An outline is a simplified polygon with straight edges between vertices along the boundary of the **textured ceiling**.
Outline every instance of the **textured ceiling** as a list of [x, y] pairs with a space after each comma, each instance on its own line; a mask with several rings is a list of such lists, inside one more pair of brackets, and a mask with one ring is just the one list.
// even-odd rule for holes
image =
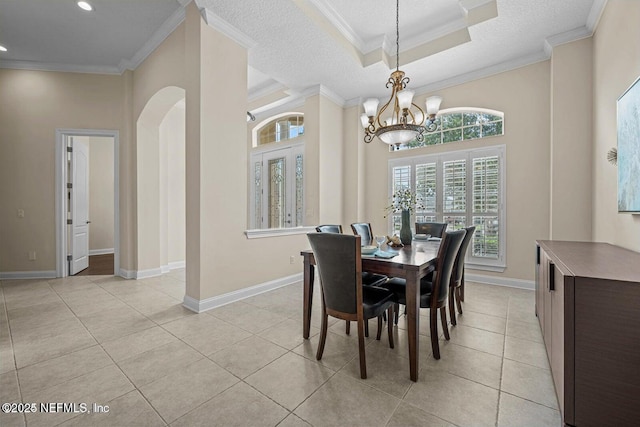
[[[272, 92], [287, 96], [278, 103], [293, 100], [320, 88], [339, 102], [355, 102], [361, 97], [388, 95], [384, 86], [391, 68], [395, 68], [395, 0], [195, 0], [210, 25], [236, 39], [240, 38], [249, 48], [249, 100], [258, 113], [274, 106]], [[606, 0], [400, 0], [400, 67], [411, 79], [410, 87], [419, 92], [430, 92], [447, 85], [509, 69], [548, 58], [551, 46], [590, 35]], [[189, 0], [91, 0], [96, 10], [90, 14], [80, 10], [73, 0], [0, 0], [0, 44], [8, 48], [9, 52], [0, 52], [0, 67], [119, 73], [128, 68], [135, 68], [184, 18], [184, 6]], [[271, 104], [260, 106], [260, 100], [268, 98]]]

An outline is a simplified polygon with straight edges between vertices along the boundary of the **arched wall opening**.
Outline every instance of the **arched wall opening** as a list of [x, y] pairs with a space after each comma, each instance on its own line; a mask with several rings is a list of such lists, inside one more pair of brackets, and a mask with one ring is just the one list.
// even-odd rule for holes
[[137, 121], [137, 196], [137, 278], [155, 276], [174, 268], [185, 267], [186, 230], [185, 221], [186, 216], [185, 191], [185, 90], [175, 86], [169, 86], [158, 91], [148, 100]]

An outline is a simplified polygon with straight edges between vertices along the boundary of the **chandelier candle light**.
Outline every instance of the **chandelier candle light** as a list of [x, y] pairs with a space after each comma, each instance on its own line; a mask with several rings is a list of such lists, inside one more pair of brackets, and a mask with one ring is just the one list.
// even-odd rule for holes
[[[426, 112], [413, 103], [414, 92], [405, 88], [410, 80], [403, 71], [399, 70], [399, 0], [396, 1], [396, 70], [392, 72], [386, 84], [387, 89], [391, 86], [392, 92], [389, 101], [377, 112], [379, 100], [375, 98], [369, 98], [363, 104], [365, 112], [361, 116], [361, 123], [365, 130], [364, 143], [370, 143], [375, 135], [385, 143], [391, 145], [398, 145], [406, 143], [414, 139], [421, 142], [425, 132], [433, 132], [437, 130], [438, 126], [435, 120], [442, 98], [438, 96], [429, 97], [426, 101]], [[380, 119], [388, 109], [391, 115], [384, 119]], [[411, 111], [414, 106], [415, 112]]]

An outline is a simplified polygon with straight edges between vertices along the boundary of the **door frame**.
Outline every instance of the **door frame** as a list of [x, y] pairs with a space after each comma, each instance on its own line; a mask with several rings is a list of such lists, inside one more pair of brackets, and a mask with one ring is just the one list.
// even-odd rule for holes
[[119, 194], [119, 130], [83, 129], [63, 129], [56, 129], [55, 156], [55, 194], [56, 226], [56, 277], [67, 277], [69, 273], [66, 258], [67, 251], [66, 226], [66, 197], [67, 191], [66, 184], [68, 180], [67, 172], [66, 139], [72, 136], [83, 136], [112, 137], [114, 144], [114, 275], [120, 276], [120, 249]]

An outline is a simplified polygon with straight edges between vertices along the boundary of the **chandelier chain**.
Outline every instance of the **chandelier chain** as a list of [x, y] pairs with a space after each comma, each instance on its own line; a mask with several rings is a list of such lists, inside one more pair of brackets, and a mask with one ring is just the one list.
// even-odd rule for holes
[[399, 0], [397, 0], [396, 13], [396, 69], [398, 72], [399, 68]]

